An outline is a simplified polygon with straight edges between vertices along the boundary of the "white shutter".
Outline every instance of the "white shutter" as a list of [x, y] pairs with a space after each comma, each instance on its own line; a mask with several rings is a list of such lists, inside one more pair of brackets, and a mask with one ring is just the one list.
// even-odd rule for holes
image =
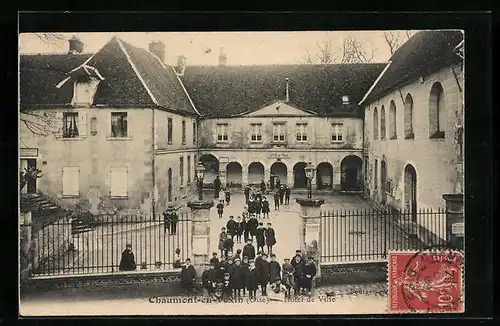
[[128, 167], [111, 167], [110, 179], [111, 197], [128, 197]]
[[85, 137], [88, 134], [87, 129], [88, 128], [87, 121], [87, 112], [86, 110], [82, 110], [78, 112], [78, 126], [79, 136]]
[[79, 167], [63, 167], [63, 196], [78, 196], [79, 194]]

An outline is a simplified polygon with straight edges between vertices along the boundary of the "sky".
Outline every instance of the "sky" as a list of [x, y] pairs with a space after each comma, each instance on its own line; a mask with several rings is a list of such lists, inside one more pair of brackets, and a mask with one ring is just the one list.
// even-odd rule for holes
[[[177, 56], [184, 55], [187, 59], [187, 65], [217, 65], [221, 47], [226, 54], [228, 65], [288, 64], [296, 64], [303, 63], [308, 50], [313, 54], [317, 53], [319, 44], [329, 41], [335, 45], [340, 44], [345, 37], [350, 36], [354, 37], [369, 48], [374, 48], [374, 57], [372, 62], [388, 62], [390, 55], [389, 48], [385, 41], [383, 31], [307, 31], [303, 32], [164, 32], [154, 33], [138, 32], [116, 33], [79, 33], [75, 34], [85, 43], [84, 52], [95, 53], [110, 39], [115, 35], [137, 47], [148, 49], [148, 44], [152, 41], [161, 40], [166, 46], [166, 63], [174, 65], [177, 61]], [[62, 41], [58, 44], [47, 44], [42, 41], [34, 34], [20, 34], [19, 43], [19, 50], [21, 54], [34, 53], [66, 53], [68, 49], [68, 41]], [[62, 33], [67, 38], [71, 38], [74, 33]]]

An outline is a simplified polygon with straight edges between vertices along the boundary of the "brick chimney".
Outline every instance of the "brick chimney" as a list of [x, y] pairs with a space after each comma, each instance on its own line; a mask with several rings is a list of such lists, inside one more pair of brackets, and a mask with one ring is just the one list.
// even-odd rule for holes
[[219, 62], [219, 66], [227, 66], [227, 57], [225, 53], [223, 52], [223, 48], [220, 49]]
[[153, 42], [149, 43], [149, 50], [150, 52], [158, 57], [162, 63], [165, 63], [165, 45], [160, 41], [151, 41]]
[[182, 55], [180, 56], [178, 56], [177, 65], [177, 71], [178, 75], [183, 76], [186, 66], [186, 57]]
[[68, 54], [71, 54], [82, 53], [84, 48], [84, 44], [76, 35], [72, 35], [74, 36], [68, 41], [69, 43], [69, 49]]

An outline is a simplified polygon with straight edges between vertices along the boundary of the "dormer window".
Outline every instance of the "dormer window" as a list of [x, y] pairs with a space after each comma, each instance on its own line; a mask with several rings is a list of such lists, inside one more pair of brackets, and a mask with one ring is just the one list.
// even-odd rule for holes
[[79, 81], [81, 82], [75, 82], [74, 104], [77, 105], [91, 105], [92, 101], [92, 86], [90, 82]]
[[89, 66], [83, 65], [70, 72], [70, 77], [65, 80], [56, 86], [60, 87], [69, 79], [73, 79], [74, 83], [74, 89], [72, 103], [75, 106], [91, 106], [93, 103], [93, 99], [97, 89], [98, 84], [104, 79], [96, 69]]
[[347, 95], [343, 95], [342, 98], [342, 104], [344, 105], [348, 105], [349, 103], [349, 96]]

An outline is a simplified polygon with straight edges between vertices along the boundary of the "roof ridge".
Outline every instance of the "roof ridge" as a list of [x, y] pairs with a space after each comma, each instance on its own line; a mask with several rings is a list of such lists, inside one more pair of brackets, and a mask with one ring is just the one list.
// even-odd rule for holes
[[[114, 36], [114, 37], [119, 45], [120, 49], [122, 50], [131, 66], [134, 71], [149, 95], [155, 105], [159, 105], [156, 99], [140, 74], [137, 68], [133, 62], [129, 54], [122, 43], [121, 39], [116, 36]], [[124, 42], [128, 45], [130, 43]]]

